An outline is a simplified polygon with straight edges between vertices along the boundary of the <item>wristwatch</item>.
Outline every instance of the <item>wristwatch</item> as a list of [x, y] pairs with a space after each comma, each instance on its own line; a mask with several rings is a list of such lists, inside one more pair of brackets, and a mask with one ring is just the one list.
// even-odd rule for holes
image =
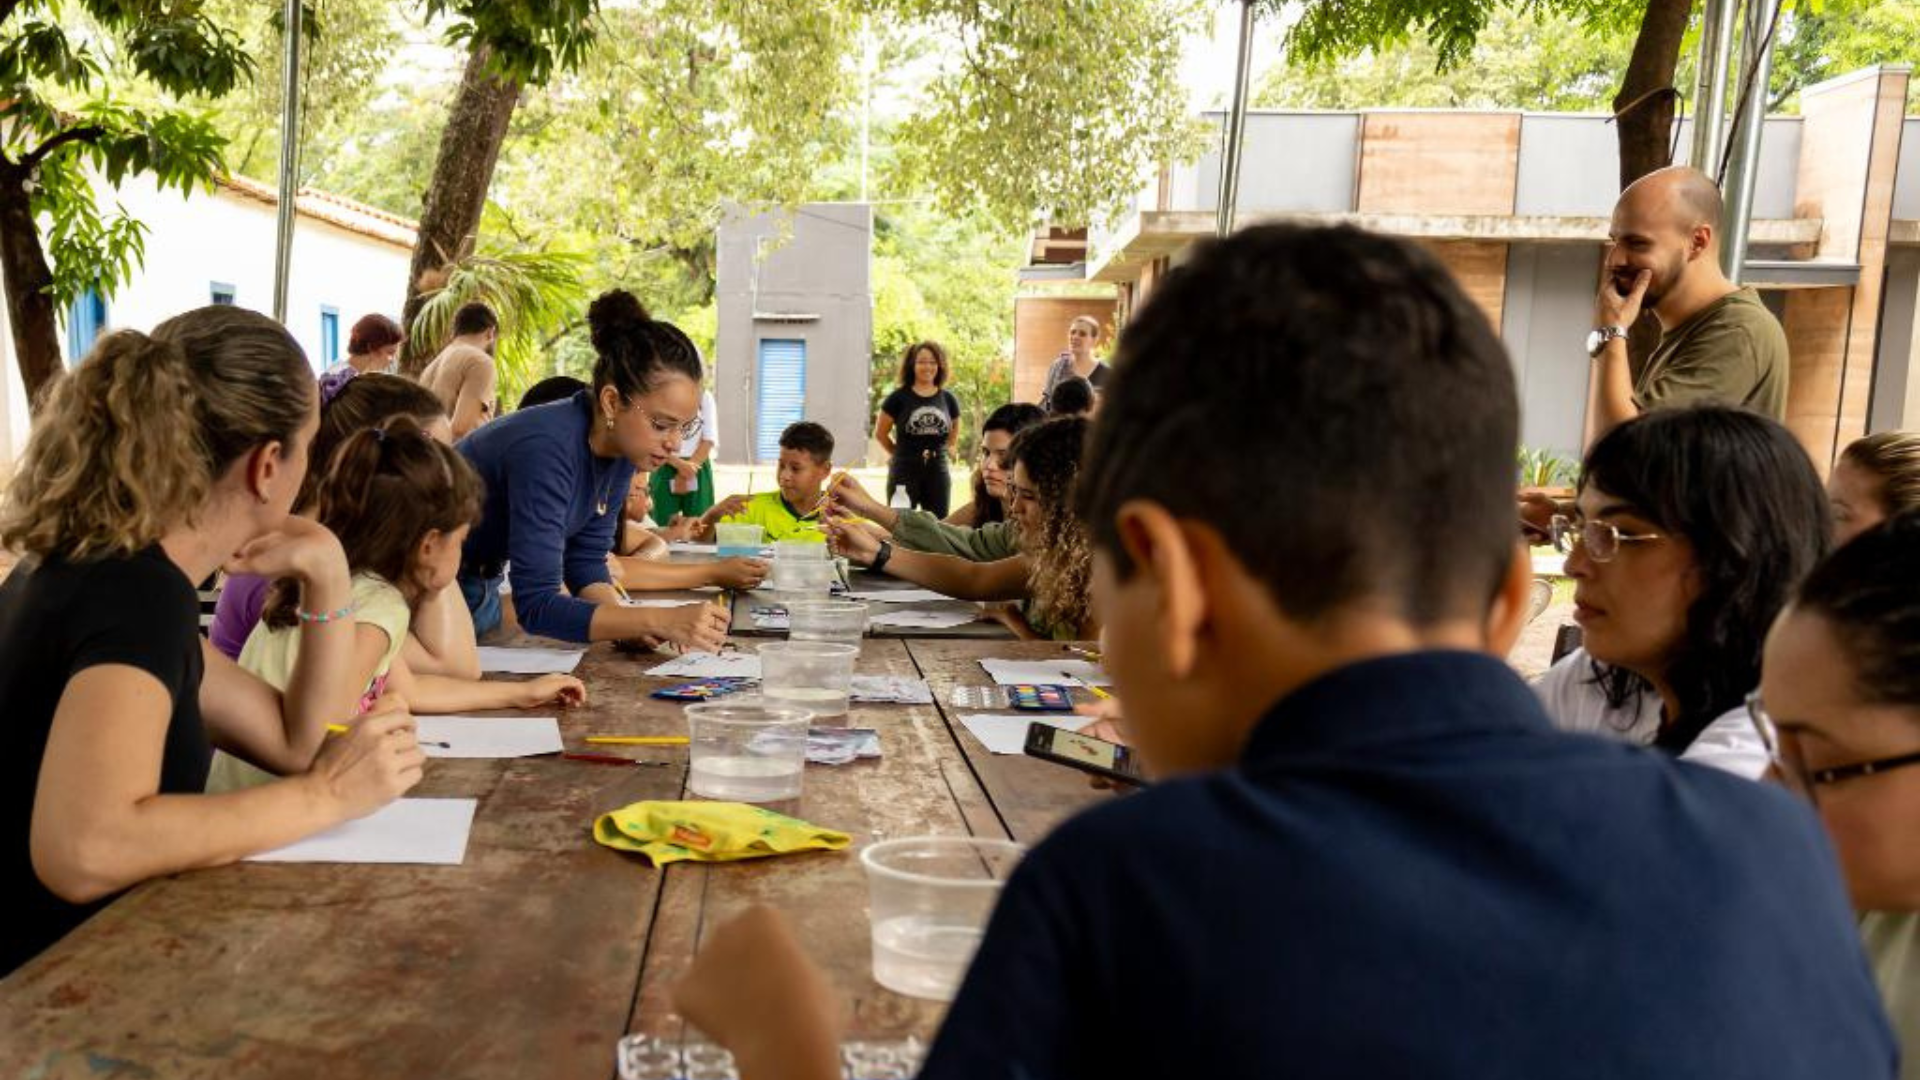
[[1620, 326], [1605, 326], [1593, 330], [1586, 339], [1587, 348], [1590, 358], [1598, 358], [1608, 342], [1617, 339], [1625, 339], [1629, 336], [1627, 328]]
[[893, 552], [893, 544], [889, 541], [882, 541], [879, 545], [878, 550], [869, 565], [870, 570], [876, 572], [883, 571]]

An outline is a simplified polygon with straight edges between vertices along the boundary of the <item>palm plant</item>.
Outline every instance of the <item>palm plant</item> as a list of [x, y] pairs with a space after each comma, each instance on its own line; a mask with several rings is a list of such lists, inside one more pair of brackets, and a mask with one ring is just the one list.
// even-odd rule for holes
[[552, 372], [547, 345], [583, 316], [588, 287], [582, 275], [589, 263], [585, 256], [565, 251], [540, 250], [466, 256], [443, 268], [444, 280], [422, 293], [426, 298], [408, 330], [411, 348], [422, 365], [449, 341], [454, 314], [467, 302], [485, 302], [499, 319], [500, 329], [494, 355], [498, 372], [498, 401], [514, 403], [529, 385]]

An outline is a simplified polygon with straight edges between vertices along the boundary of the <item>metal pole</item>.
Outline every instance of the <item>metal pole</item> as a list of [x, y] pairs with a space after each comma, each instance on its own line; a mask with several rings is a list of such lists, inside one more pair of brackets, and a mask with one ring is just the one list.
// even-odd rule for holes
[[277, 234], [273, 299], [273, 317], [282, 323], [286, 323], [291, 249], [295, 224], [299, 133], [299, 84], [302, 0], [285, 0], [284, 19], [283, 110], [278, 195]]
[[1698, 58], [1690, 163], [1696, 168], [1712, 174], [1724, 152], [1725, 122], [1727, 111], [1727, 79], [1736, 19], [1739, 13], [1740, 0], [1706, 0]]
[[1779, 0], [1751, 0], [1747, 5], [1742, 52], [1743, 92], [1745, 99], [1735, 122], [1725, 188], [1725, 215], [1721, 223], [1722, 239], [1720, 254], [1723, 271], [1733, 283], [1740, 284], [1747, 256], [1751, 212], [1758, 171], [1767, 102], [1772, 46], [1770, 34]]
[[1252, 0], [1241, 0], [1242, 11], [1239, 32], [1237, 69], [1231, 109], [1223, 134], [1223, 150], [1217, 216], [1217, 234], [1227, 236], [1233, 229], [1236, 208], [1238, 178], [1245, 124], [1254, 26], [1254, 9]]

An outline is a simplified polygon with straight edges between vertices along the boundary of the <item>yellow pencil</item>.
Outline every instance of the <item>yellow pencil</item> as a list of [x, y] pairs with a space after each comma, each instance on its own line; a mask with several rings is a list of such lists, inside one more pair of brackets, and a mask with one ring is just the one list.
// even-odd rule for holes
[[585, 743], [598, 745], [676, 746], [689, 744], [689, 736], [590, 736], [585, 739]]
[[350, 730], [346, 725], [335, 723], [331, 723], [327, 725], [327, 732], [335, 734], [347, 734]]
[[1086, 689], [1099, 700], [1107, 700], [1111, 699], [1112, 695], [1101, 688], [1096, 686], [1087, 685]]
[[623, 602], [632, 603], [632, 595], [625, 589], [621, 583], [610, 578], [609, 583]]

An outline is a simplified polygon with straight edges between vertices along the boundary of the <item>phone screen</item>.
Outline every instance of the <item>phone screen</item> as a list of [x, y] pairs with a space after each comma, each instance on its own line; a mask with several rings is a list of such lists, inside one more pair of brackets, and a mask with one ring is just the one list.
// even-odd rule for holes
[[1110, 770], [1118, 768], [1118, 753], [1122, 748], [1116, 744], [1065, 730], [1057, 730], [1052, 737], [1053, 749], [1062, 756], [1076, 759]]
[[1035, 724], [1029, 727], [1025, 752], [1030, 755], [1136, 784], [1145, 782], [1131, 749], [1126, 746], [1044, 724]]

